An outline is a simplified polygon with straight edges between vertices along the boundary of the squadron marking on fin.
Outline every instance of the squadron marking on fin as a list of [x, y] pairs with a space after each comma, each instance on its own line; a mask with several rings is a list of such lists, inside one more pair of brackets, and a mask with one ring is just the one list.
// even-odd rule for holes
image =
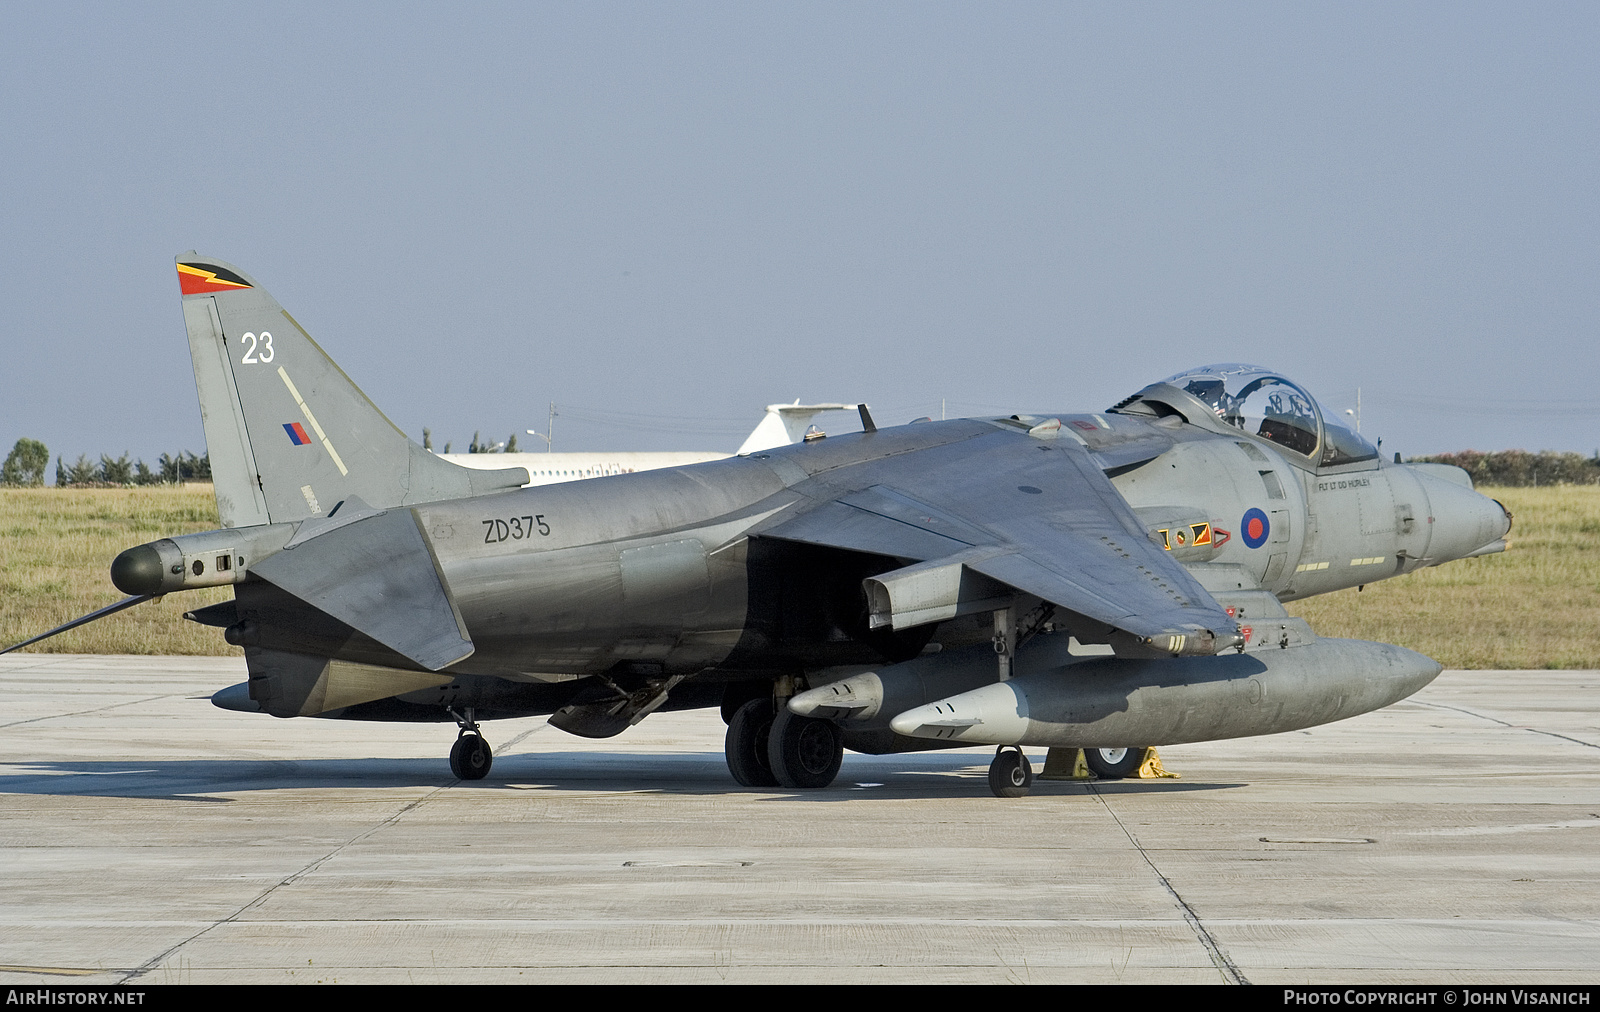
[[178, 263], [177, 268], [179, 276], [181, 293], [187, 295], [252, 288], [252, 286], [236, 275], [218, 268], [209, 268], [196, 265]]

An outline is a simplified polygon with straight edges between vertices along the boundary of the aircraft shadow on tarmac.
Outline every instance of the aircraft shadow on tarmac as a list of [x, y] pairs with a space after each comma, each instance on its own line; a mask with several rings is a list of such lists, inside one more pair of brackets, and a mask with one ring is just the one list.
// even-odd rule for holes
[[[0, 774], [0, 794], [110, 797], [226, 803], [257, 792], [285, 790], [345, 790], [452, 787], [463, 790], [511, 790], [527, 792], [648, 793], [706, 795], [758, 794], [786, 799], [831, 802], [890, 798], [989, 797], [986, 755], [917, 755], [914, 766], [900, 756], [847, 756], [837, 782], [825, 789], [744, 788], [733, 783], [720, 752], [651, 754], [624, 752], [577, 751], [514, 753], [497, 756], [488, 778], [465, 783], [453, 777], [438, 758], [221, 759], [58, 761], [16, 763]], [[1240, 788], [1246, 783], [1203, 783], [1167, 779], [1092, 782], [1095, 793], [1169, 793]], [[1034, 779], [1033, 797], [1088, 794], [1087, 782]]]

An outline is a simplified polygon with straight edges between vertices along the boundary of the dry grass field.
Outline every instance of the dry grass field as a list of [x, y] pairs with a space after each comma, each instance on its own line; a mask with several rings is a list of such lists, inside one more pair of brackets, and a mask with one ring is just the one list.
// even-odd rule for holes
[[[113, 489], [0, 488], [0, 643], [15, 643], [123, 598], [108, 578], [110, 563], [121, 550], [170, 535], [217, 529], [219, 523], [211, 484]], [[25, 649], [38, 652], [243, 655], [223, 641], [220, 630], [182, 620], [182, 612], [233, 597], [229, 587], [171, 595], [145, 603]]]
[[[1484, 489], [1515, 513], [1511, 552], [1420, 571], [1410, 576], [1291, 604], [1290, 611], [1307, 619], [1323, 635], [1377, 640], [1411, 647], [1455, 668], [1600, 668], [1600, 486]], [[123, 549], [171, 534], [215, 529], [217, 521], [210, 485], [93, 490], [0, 489], [0, 643], [14, 643], [121, 598], [107, 577], [110, 561]], [[28, 648], [52, 653], [231, 654], [219, 631], [181, 620], [182, 612], [232, 596], [227, 588], [171, 595]]]
[[1405, 646], [1437, 659], [1447, 667], [1477, 669], [1600, 668], [1600, 485], [1529, 488], [1479, 488], [1505, 505], [1514, 515], [1509, 552], [1451, 563], [1366, 587], [1364, 591], [1348, 590], [1287, 604], [1288, 611], [1306, 619], [1320, 635], [1376, 640]]

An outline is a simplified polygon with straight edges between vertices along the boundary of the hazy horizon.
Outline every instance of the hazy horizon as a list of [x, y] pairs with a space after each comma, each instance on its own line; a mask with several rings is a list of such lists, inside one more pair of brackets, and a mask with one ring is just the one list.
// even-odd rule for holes
[[867, 401], [883, 426], [926, 415], [1101, 410], [1148, 383], [1202, 362], [1251, 361], [1284, 372], [1338, 413], [1361, 401], [1363, 432], [1407, 456], [1472, 449], [1597, 452], [1597, 192], [1598, 9], [1580, 4], [1095, 5], [1037, 4], [593, 5], [31, 5], [0, 10], [0, 117], [9, 242], [0, 254], [5, 360], [0, 445], [35, 437], [63, 459], [205, 451], [172, 259], [188, 248], [235, 263], [267, 287], [402, 430], [463, 451], [474, 433], [535, 452], [554, 401], [556, 450], [734, 450], [772, 401]]

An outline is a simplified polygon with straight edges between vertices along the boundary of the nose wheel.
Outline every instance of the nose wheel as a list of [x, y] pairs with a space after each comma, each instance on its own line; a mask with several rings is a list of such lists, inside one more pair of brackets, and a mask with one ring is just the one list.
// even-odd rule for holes
[[1091, 748], [1084, 750], [1086, 763], [1091, 771], [1100, 779], [1121, 779], [1135, 776], [1148, 756], [1150, 748]]
[[493, 755], [490, 746], [482, 736], [469, 707], [464, 718], [453, 709], [449, 711], [456, 719], [460, 728], [458, 737], [450, 752], [449, 761], [452, 773], [460, 780], [478, 780], [484, 778], [491, 770]]
[[991, 791], [999, 798], [1020, 798], [1030, 793], [1033, 774], [1030, 762], [1018, 746], [1000, 746], [990, 766], [988, 776]]

